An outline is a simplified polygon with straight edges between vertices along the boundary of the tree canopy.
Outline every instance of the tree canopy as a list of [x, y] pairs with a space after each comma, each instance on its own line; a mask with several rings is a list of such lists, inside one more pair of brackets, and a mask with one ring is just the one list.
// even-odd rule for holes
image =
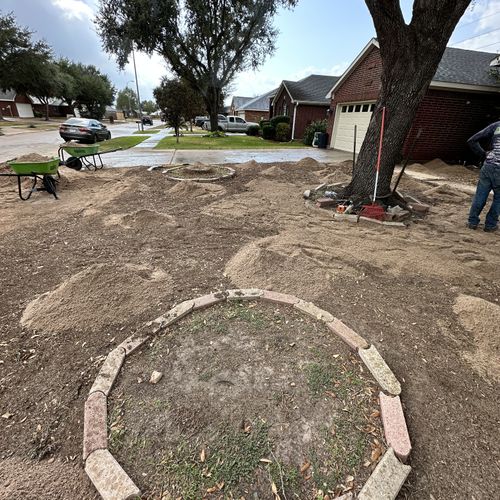
[[138, 100], [136, 92], [128, 86], [118, 92], [116, 102], [117, 108], [128, 114], [136, 113], [138, 109]]
[[273, 18], [280, 7], [293, 7], [298, 0], [183, 0], [100, 0], [100, 7], [96, 20], [97, 27], [106, 51], [115, 54], [120, 67], [124, 67], [134, 46], [139, 50], [150, 54], [156, 52], [166, 60], [175, 74], [184, 79], [196, 91], [202, 95], [211, 118], [212, 127], [216, 126], [221, 93], [239, 71], [251, 68], [256, 69], [275, 49], [277, 31], [273, 25]]
[[153, 113], [158, 109], [157, 106], [154, 101], [150, 100], [143, 100], [141, 104], [141, 108], [145, 113], [149, 115]]

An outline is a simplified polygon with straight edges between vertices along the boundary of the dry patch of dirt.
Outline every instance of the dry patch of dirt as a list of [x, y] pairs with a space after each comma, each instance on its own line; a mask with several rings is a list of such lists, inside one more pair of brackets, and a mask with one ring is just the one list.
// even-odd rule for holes
[[123, 323], [123, 318], [138, 314], [147, 309], [160, 292], [168, 293], [173, 284], [170, 276], [161, 269], [152, 269], [148, 267], [129, 264], [120, 265], [116, 264], [95, 264], [67, 279], [54, 289], [41, 295], [29, 303], [24, 311], [20, 321], [24, 327], [46, 332], [60, 332], [71, 328], [75, 325], [85, 325], [89, 328], [96, 330], [112, 325], [119, 325]]
[[[139, 484], [146, 498], [158, 498], [161, 492], [174, 498], [272, 498], [273, 485], [283, 498], [316, 498], [320, 490], [331, 496], [350, 490], [359, 491], [384, 451], [380, 413], [378, 409], [378, 387], [349, 349], [322, 324], [303, 315], [293, 309], [257, 302], [229, 302], [188, 316], [127, 363], [110, 405], [110, 421], [112, 450], [129, 473]], [[163, 372], [163, 377], [157, 385], [147, 384], [151, 371]]]
[[188, 198], [196, 198], [203, 199], [222, 195], [226, 192], [225, 188], [221, 185], [213, 183], [204, 183], [193, 181], [183, 181], [179, 182], [169, 189], [169, 191], [172, 195], [179, 196], [184, 196]]
[[465, 357], [479, 374], [493, 381], [500, 382], [500, 336], [498, 333], [500, 322], [500, 305], [485, 300], [480, 298], [466, 295], [459, 295], [453, 308], [464, 328], [472, 334], [475, 342], [475, 348], [472, 353], [464, 353]]

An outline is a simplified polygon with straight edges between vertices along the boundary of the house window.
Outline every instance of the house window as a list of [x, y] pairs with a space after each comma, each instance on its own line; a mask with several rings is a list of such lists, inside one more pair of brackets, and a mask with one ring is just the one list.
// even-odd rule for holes
[[286, 102], [284, 100], [283, 105], [283, 112], [282, 114], [286, 116], [288, 116], [288, 107]]
[[361, 105], [356, 105], [355, 108], [355, 112], [361, 112]]
[[370, 107], [370, 105], [368, 104], [364, 104], [362, 107], [362, 112], [368, 112]]
[[371, 104], [370, 109], [370, 110], [372, 113], [375, 109], [375, 104]]
[[350, 113], [354, 111], [354, 107], [353, 105], [349, 105], [348, 108], [348, 112]]
[[342, 106], [341, 112], [343, 113], [347, 112], [347, 106], [343, 105], [345, 106]]

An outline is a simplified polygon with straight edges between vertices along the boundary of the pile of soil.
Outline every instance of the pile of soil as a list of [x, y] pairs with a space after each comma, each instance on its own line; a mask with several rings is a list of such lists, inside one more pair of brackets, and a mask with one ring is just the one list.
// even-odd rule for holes
[[318, 162], [318, 161], [314, 159], [309, 157], [306, 157], [297, 162], [297, 166], [302, 169], [310, 170], [311, 169], [317, 169], [325, 166], [323, 165], [325, 164]]
[[53, 160], [53, 157], [49, 157], [41, 155], [37, 153], [30, 153], [16, 158], [16, 163], [28, 163], [47, 162]]
[[107, 225], [113, 225], [118, 224], [126, 228], [136, 228], [134, 229], [149, 227], [153, 229], [160, 230], [164, 229], [167, 227], [173, 227], [177, 224], [175, 218], [168, 214], [162, 213], [155, 210], [142, 209], [133, 212], [122, 214], [113, 214], [108, 217], [105, 223]]
[[465, 352], [464, 356], [471, 364], [474, 369], [481, 375], [492, 381], [500, 382], [500, 337], [498, 330], [500, 323], [500, 305], [485, 300], [481, 298], [467, 295], [458, 295], [453, 309], [465, 329], [472, 334], [475, 346], [472, 352]]
[[83, 325], [87, 328], [98, 330], [111, 325], [119, 325], [134, 314], [139, 314], [150, 306], [161, 292], [168, 293], [172, 288], [172, 281], [169, 275], [161, 269], [152, 269], [148, 267], [129, 264], [121, 265], [117, 264], [94, 264], [67, 279], [53, 290], [45, 293], [30, 302], [25, 309], [20, 321], [24, 327], [46, 332], [60, 332], [73, 328], [77, 325]]
[[[385, 450], [377, 398], [379, 389], [358, 358], [351, 355], [349, 349], [321, 323], [301, 314], [293, 308], [258, 302], [222, 304], [188, 316], [128, 362], [110, 400], [111, 451], [149, 499], [164, 496], [189, 500], [201, 498], [272, 498], [273, 487], [284, 498], [317, 498], [320, 490], [332, 497], [347, 491], [359, 491]], [[153, 370], [163, 373], [163, 378], [155, 385], [147, 383]]]
[[202, 164], [197, 164], [197, 166], [185, 165], [178, 167], [172, 167], [163, 172], [169, 179], [176, 180], [202, 180], [213, 181], [226, 176], [231, 175], [231, 170], [222, 165], [216, 165], [208, 167]]

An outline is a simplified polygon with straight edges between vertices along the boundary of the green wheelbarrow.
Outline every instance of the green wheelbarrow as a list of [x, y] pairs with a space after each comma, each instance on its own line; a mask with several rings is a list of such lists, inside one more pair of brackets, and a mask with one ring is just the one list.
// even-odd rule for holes
[[[90, 170], [95, 170], [102, 169], [104, 166], [101, 155], [120, 150], [121, 148], [100, 152], [100, 145], [98, 143], [89, 145], [81, 144], [62, 144], [58, 151], [59, 158], [64, 165], [75, 170], [80, 170], [83, 168]], [[66, 153], [68, 156], [65, 160], [64, 153]]]
[[[18, 193], [21, 200], [28, 200], [33, 192], [38, 191], [46, 191], [57, 199], [57, 195], [56, 191], [57, 181], [54, 176], [59, 176], [58, 169], [60, 162], [59, 158], [53, 158], [49, 160], [41, 162], [19, 162], [14, 159], [6, 162], [9, 167], [15, 172], [13, 173], [1, 173], [0, 176], [5, 177], [17, 177], [18, 189]], [[23, 192], [22, 181], [22, 177], [29, 177], [32, 181], [31, 187]], [[36, 188], [38, 181], [40, 181], [43, 187]]]

